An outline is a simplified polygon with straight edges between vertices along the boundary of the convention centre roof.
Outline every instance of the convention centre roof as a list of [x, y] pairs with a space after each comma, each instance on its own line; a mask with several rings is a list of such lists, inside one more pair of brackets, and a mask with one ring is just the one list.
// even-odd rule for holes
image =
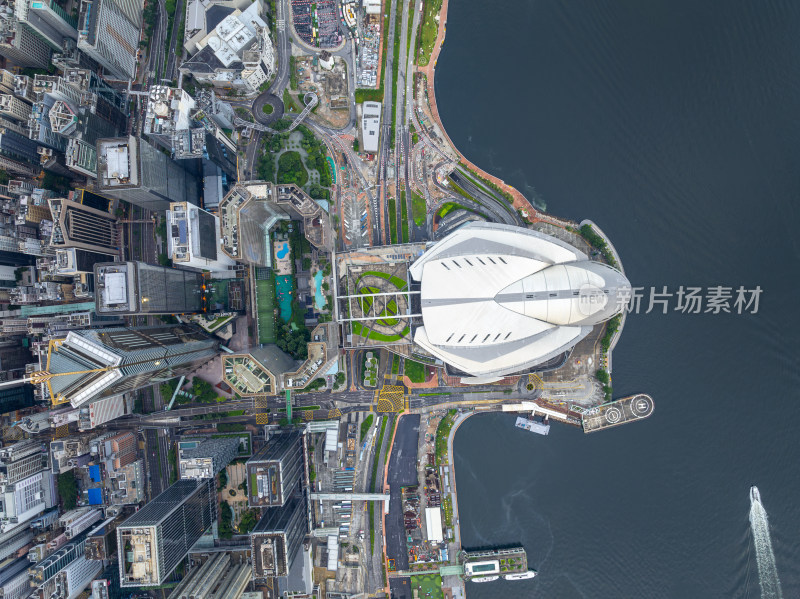
[[498, 377], [531, 369], [570, 349], [588, 334], [594, 326], [611, 318], [623, 309], [630, 294], [630, 284], [623, 274], [608, 265], [590, 260], [587, 255], [563, 241], [536, 231], [512, 226], [486, 223], [470, 223], [449, 235], [428, 249], [410, 268], [410, 276], [421, 284], [421, 306], [423, 325], [414, 332], [414, 343], [459, 370], [476, 377]]

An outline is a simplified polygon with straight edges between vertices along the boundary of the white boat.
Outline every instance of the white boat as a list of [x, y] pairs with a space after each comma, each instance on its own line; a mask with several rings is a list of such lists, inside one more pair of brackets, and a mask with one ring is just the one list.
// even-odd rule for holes
[[756, 502], [761, 503], [760, 494], [758, 488], [755, 486], [751, 486], [750, 493], [750, 495], [751, 505]]
[[503, 575], [504, 580], [521, 580], [534, 578], [537, 574], [537, 572], [532, 570], [527, 571], [522, 573], [515, 573]]
[[488, 576], [476, 577], [471, 579], [471, 582], [480, 583], [493, 581], [498, 579], [500, 577], [495, 575], [493, 576]]

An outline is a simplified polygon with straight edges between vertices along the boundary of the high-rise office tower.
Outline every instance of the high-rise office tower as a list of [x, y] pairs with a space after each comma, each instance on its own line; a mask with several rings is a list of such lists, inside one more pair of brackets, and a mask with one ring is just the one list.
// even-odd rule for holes
[[64, 341], [49, 344], [43, 371], [31, 374], [33, 381], [45, 385], [44, 396], [49, 398], [54, 405], [70, 402], [74, 408], [90, 401], [165, 381], [188, 372], [218, 354], [218, 342], [194, 327], [180, 324], [162, 325], [132, 328], [115, 328], [75, 331], [70, 331]]
[[283, 507], [268, 508], [251, 533], [251, 542], [253, 573], [253, 578], [258, 581], [266, 578], [287, 576], [296, 555], [301, 546], [306, 533], [306, 513], [304, 500], [297, 498], [293, 498]]
[[166, 155], [144, 139], [131, 136], [126, 138], [117, 138], [101, 139], [97, 141], [97, 153], [98, 187], [101, 193], [153, 210], [168, 210], [171, 202], [187, 202], [197, 205], [200, 198], [200, 187], [197, 177], [180, 163]]
[[10, 160], [37, 167], [40, 161], [39, 155], [37, 151], [38, 143], [29, 137], [27, 128], [6, 118], [0, 118], [0, 156]]
[[[116, 218], [110, 212], [99, 209], [88, 203], [80, 203], [72, 199], [57, 198], [48, 200], [53, 220], [53, 227], [50, 245], [55, 248], [75, 248], [106, 255], [119, 255], [119, 236]], [[95, 195], [84, 191], [83, 195]]]
[[179, 461], [180, 479], [198, 479], [213, 478], [236, 457], [240, 443], [238, 438], [232, 437], [207, 438], [194, 447], [181, 450]]
[[200, 270], [208, 270], [214, 272], [225, 271], [235, 264], [234, 260], [222, 252], [218, 217], [190, 203], [184, 202], [173, 202], [167, 214], [167, 230], [168, 252], [174, 265]]
[[198, 480], [179, 480], [147, 504], [117, 528], [117, 540], [119, 555], [120, 583], [122, 587], [156, 586], [162, 584], [166, 578], [186, 556], [193, 545], [211, 525], [216, 516], [216, 504], [215, 481], [211, 479]]
[[135, 79], [140, 28], [142, 24], [142, 0], [125, 1], [121, 0], [94, 0], [82, 3], [79, 18], [78, 48], [99, 63], [110, 78], [125, 80]]
[[98, 314], [178, 314], [199, 312], [203, 310], [203, 278], [202, 273], [152, 265], [141, 262], [130, 262], [95, 263], [95, 300]]
[[76, 28], [78, 19], [68, 13], [52, 0], [16, 0], [16, 12], [19, 19], [23, 21], [35, 31], [42, 38], [49, 43], [52, 49], [57, 51], [61, 49], [64, 38], [69, 38], [77, 41], [78, 33]]
[[246, 463], [249, 506], [254, 507], [281, 506], [286, 504], [293, 491], [299, 483], [303, 469], [301, 445], [300, 441], [301, 437], [297, 431], [273, 436], [266, 445], [252, 456]]

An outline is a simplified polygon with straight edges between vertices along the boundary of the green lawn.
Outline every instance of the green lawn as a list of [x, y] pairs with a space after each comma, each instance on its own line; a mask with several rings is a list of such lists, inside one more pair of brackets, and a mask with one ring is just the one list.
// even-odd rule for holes
[[368, 327], [366, 327], [357, 322], [353, 322], [353, 333], [365, 337], [368, 335], [368, 339], [379, 341], [384, 341], [389, 342], [398, 341], [406, 336], [410, 331], [409, 327], [405, 327], [400, 334], [387, 335], [372, 331], [368, 333]]
[[402, 243], [409, 243], [408, 209], [407, 207], [406, 196], [405, 191], [401, 191], [401, 221]]
[[274, 110], [272, 106], [269, 104], [264, 104], [262, 108], [262, 112], [266, 114], [272, 114]]
[[401, 291], [405, 289], [407, 285], [406, 281], [396, 276], [392, 275], [379, 271], [366, 271], [358, 278], [357, 285], [360, 280], [366, 276], [375, 276], [391, 282]]
[[420, 599], [443, 599], [444, 595], [442, 587], [442, 579], [440, 575], [436, 574], [426, 574], [424, 575], [411, 576], [411, 588], [418, 590]]
[[431, 54], [433, 50], [438, 32], [438, 21], [434, 18], [439, 12], [441, 8], [442, 0], [425, 0], [422, 18], [421, 34], [418, 37], [418, 42], [419, 54], [417, 58], [417, 63], [421, 66], [427, 66], [430, 60]]
[[412, 216], [414, 221], [417, 226], [421, 226], [425, 224], [426, 219], [427, 207], [424, 197], [415, 192], [412, 192]]
[[448, 182], [450, 187], [459, 195], [467, 199], [474, 200], [474, 198], [467, 192], [457, 184], [453, 180], [452, 178], [448, 178]]
[[373, 414], [369, 414], [362, 423], [360, 429], [360, 440], [363, 441], [371, 426], [373, 421]]
[[299, 152], [293, 151], [286, 151], [278, 158], [278, 183], [294, 183], [301, 187], [307, 183], [308, 179], [308, 175]]
[[425, 365], [410, 359], [405, 359], [404, 371], [405, 373], [413, 383], [421, 383], [425, 381], [426, 371]]
[[258, 312], [258, 331], [259, 343], [274, 343], [276, 340], [276, 326], [274, 313], [275, 305], [275, 290], [274, 283], [271, 275], [270, 279], [256, 281], [257, 308]]
[[435, 445], [436, 466], [440, 466], [448, 462], [447, 449], [447, 440], [457, 413], [456, 409], [451, 409], [442, 419], [437, 427]]
[[388, 202], [389, 204], [389, 217], [390, 237], [390, 241], [393, 245], [397, 243], [397, 229], [396, 206], [396, 202], [395, 198], [389, 198]]

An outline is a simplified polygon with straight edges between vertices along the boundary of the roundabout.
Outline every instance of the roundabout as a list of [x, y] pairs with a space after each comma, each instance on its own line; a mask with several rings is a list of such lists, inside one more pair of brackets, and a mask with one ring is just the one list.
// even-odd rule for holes
[[282, 100], [269, 92], [265, 92], [257, 97], [253, 102], [251, 111], [256, 121], [262, 125], [269, 125], [281, 119], [284, 114], [284, 106]]

